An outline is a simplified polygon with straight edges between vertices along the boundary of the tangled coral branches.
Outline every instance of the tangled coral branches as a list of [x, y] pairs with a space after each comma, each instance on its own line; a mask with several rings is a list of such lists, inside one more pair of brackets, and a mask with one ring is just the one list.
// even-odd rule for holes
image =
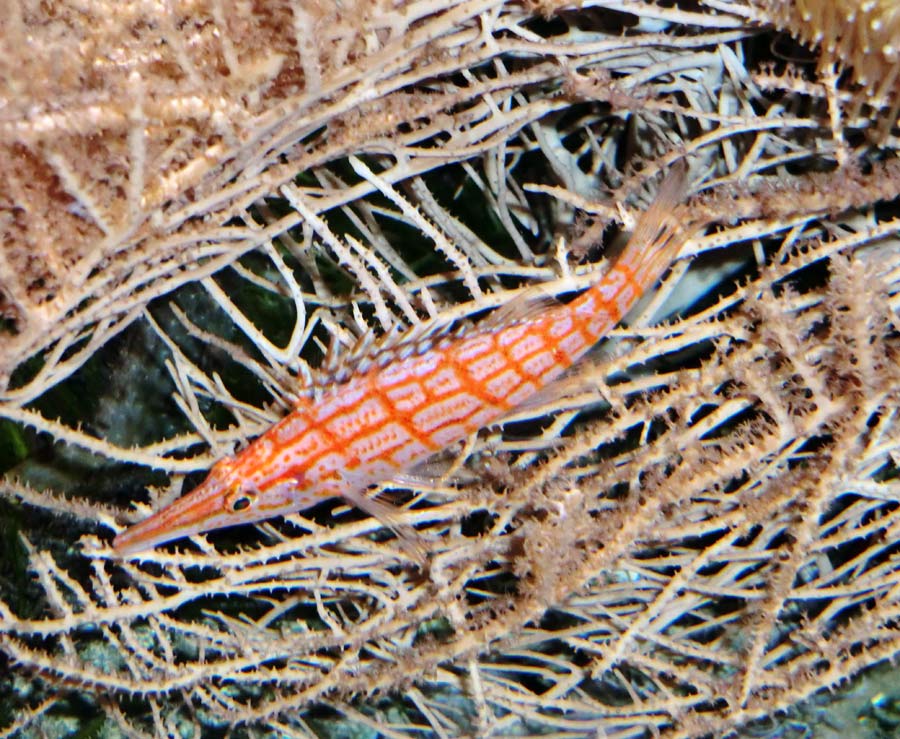
[[[717, 3], [718, 13], [645, 2], [561, 10], [543, 19], [501, 2], [417, 3], [315, 18], [306, 7], [252, 5], [225, 14], [213, 1], [150, 24], [141, 6], [126, 6], [129, 36], [114, 17], [65, 16], [46, 26], [22, 11], [11, 26], [49, 52], [28, 68], [43, 102], [0, 120], [17, 139], [6, 151], [21, 175], [7, 183], [6, 309], [18, 323], [2, 357], [8, 376], [0, 408], [0, 455], [15, 446], [17, 464], [0, 485], [4, 554], [0, 561], [0, 715], [11, 716], [8, 732], [38, 736], [84, 717], [128, 733], [195, 735], [223, 728], [309, 737], [369, 727], [394, 735], [486, 733], [681, 737], [726, 733], [897, 654], [897, 374], [895, 326], [900, 277], [896, 224], [884, 217], [900, 183], [888, 147], [876, 156], [835, 127], [830, 102], [844, 100], [838, 81], [810, 82], [814, 69], [764, 67], [746, 24], [750, 5]], [[305, 516], [217, 533], [122, 561], [108, 548], [112, 534], [193, 486], [193, 474], [266, 428], [320, 372], [325, 354], [340, 363], [374, 331], [417, 331], [430, 320], [451, 324], [508, 303], [530, 287], [561, 296], [590, 284], [615, 234], [610, 222], [643, 210], [642, 184], [687, 157], [696, 183], [690, 217], [714, 227], [694, 240], [659, 290], [557, 394], [482, 433], [392, 491], [400, 524], [415, 528], [431, 559], [421, 572], [388, 531], [336, 501]], [[85, 64], [54, 82], [47, 71], [64, 50]], [[858, 164], [835, 175], [837, 157]]]

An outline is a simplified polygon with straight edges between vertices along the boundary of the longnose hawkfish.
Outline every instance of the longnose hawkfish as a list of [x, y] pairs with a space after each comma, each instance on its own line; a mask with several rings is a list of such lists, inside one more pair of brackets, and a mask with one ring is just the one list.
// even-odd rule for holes
[[112, 546], [120, 553], [134, 552], [187, 536], [237, 524], [248, 523], [309, 508], [328, 498], [340, 497], [390, 524], [389, 506], [366, 497], [367, 488], [406, 472], [438, 452], [501, 419], [557, 379], [618, 323], [636, 300], [656, 283], [682, 246], [687, 234], [674, 211], [685, 191], [685, 170], [680, 165], [667, 177], [650, 207], [641, 215], [626, 246], [611, 268], [592, 286], [569, 304], [538, 302], [516, 308], [501, 321], [482, 321], [459, 332], [376, 347], [368, 361], [336, 378], [332, 386], [317, 396], [301, 397], [291, 412], [234, 456], [216, 461], [204, 482], [193, 491], [116, 536]]

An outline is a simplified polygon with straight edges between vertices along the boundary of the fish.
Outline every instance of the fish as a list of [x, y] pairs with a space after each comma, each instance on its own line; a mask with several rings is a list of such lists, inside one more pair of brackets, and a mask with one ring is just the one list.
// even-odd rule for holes
[[546, 297], [499, 308], [486, 319], [454, 331], [395, 340], [375, 346], [365, 360], [334, 375], [332, 383], [319, 393], [301, 394], [290, 412], [239, 452], [216, 461], [204, 481], [186, 495], [116, 535], [111, 546], [120, 555], [134, 554], [181, 538], [239, 524], [246, 524], [300, 511], [337, 496], [392, 527], [392, 506], [365, 495], [368, 488], [408, 472], [443, 450], [485, 427], [491, 426], [548, 389], [615, 326], [643, 294], [650, 290], [677, 256], [689, 233], [676, 211], [686, 192], [686, 168], [679, 162], [664, 179], [653, 202], [638, 218], [633, 232], [613, 265], [592, 285], [567, 304]]

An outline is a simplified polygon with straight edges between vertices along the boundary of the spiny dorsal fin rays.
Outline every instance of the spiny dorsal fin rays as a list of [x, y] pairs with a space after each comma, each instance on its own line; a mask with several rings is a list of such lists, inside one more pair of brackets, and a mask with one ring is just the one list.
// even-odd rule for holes
[[448, 339], [467, 328], [468, 323], [457, 321], [445, 322], [427, 321], [411, 327], [396, 324], [388, 333], [378, 337], [374, 330], [368, 331], [361, 336], [350, 352], [344, 355], [336, 362], [332, 361], [321, 374], [321, 385], [328, 386], [345, 382], [355, 375], [366, 373], [372, 366], [383, 366], [390, 362], [427, 351], [443, 339]]

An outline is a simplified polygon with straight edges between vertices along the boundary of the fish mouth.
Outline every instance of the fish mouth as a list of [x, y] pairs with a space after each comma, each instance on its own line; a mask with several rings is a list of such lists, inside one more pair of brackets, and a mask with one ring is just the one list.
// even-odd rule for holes
[[201, 532], [243, 522], [243, 520], [234, 520], [223, 507], [223, 487], [208, 480], [186, 495], [142, 521], [128, 527], [113, 539], [112, 546], [117, 554], [126, 555], [150, 549], [160, 544]]

